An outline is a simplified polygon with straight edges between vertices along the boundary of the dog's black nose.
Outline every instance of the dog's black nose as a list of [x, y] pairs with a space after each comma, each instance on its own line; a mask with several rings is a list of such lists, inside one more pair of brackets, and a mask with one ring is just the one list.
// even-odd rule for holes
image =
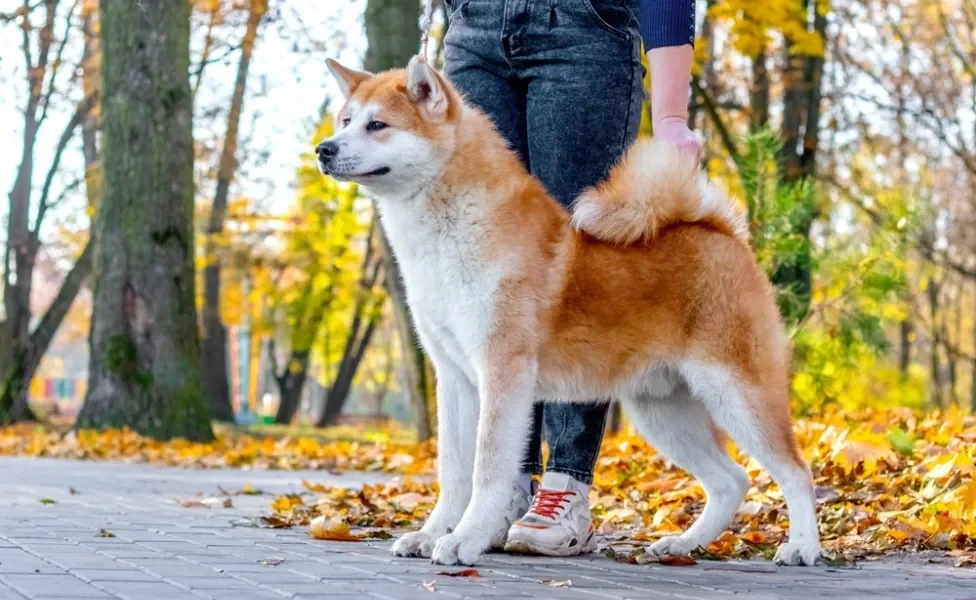
[[316, 146], [316, 153], [319, 158], [324, 161], [327, 161], [333, 157], [338, 153], [338, 144], [330, 141], [325, 141]]

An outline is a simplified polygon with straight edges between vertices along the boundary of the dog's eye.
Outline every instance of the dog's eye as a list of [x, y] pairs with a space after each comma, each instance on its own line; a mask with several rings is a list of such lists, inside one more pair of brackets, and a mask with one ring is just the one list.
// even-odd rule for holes
[[387, 124], [379, 121], [374, 121], [369, 122], [366, 126], [366, 130], [369, 132], [375, 132], [383, 129], [387, 127]]
[[347, 127], [349, 124], [351, 120], [349, 117], [344, 117], [341, 122], [344, 127]]

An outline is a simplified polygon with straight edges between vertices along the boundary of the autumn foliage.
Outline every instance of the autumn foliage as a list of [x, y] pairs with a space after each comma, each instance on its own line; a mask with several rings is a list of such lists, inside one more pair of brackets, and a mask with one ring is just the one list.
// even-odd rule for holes
[[[932, 550], [944, 553], [959, 565], [974, 564], [976, 536], [976, 417], [955, 410], [920, 414], [907, 409], [825, 409], [820, 416], [797, 420], [796, 429], [803, 456], [811, 463], [816, 486], [820, 528], [827, 550], [843, 560], [903, 551]], [[215, 443], [156, 442], [127, 431], [80, 432], [64, 435], [34, 426], [21, 425], [0, 429], [0, 455], [23, 455], [101, 460], [121, 460], [204, 468], [249, 466], [258, 469], [316, 469], [334, 472], [357, 470], [402, 474], [390, 483], [348, 489], [304, 481], [305, 493], [275, 498], [270, 503], [271, 513], [258, 523], [270, 527], [307, 526], [320, 517], [313, 528], [319, 538], [355, 541], [385, 535], [374, 530], [419, 527], [436, 501], [435, 447], [432, 443], [406, 444], [389, 442], [391, 432], [380, 432], [373, 441], [325, 441], [308, 438], [283, 438], [219, 435]], [[692, 477], [669, 463], [639, 437], [627, 432], [607, 437], [601, 451], [591, 495], [595, 524], [621, 560], [640, 562], [639, 544], [688, 527], [704, 506], [704, 491]], [[697, 555], [701, 558], [769, 556], [789, 529], [782, 494], [758, 463], [732, 450], [754, 483], [730, 530]]]

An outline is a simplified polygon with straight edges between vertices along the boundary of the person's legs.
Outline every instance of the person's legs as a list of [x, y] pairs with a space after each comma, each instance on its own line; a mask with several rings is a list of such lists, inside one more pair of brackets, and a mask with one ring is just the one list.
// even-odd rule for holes
[[[497, 129], [528, 168], [528, 154], [525, 111], [526, 85], [518, 81], [504, 55], [502, 37], [505, 0], [453, 0], [448, 33], [445, 39], [445, 55], [444, 74], [465, 98], [466, 102], [481, 109], [493, 120]], [[542, 404], [534, 407], [529, 441], [523, 463], [519, 487], [515, 492], [511, 506], [510, 523], [522, 516], [528, 507], [532, 493], [530, 475], [541, 473]], [[506, 532], [501, 532], [494, 545], [504, 545]]]
[[[529, 22], [525, 27], [507, 27], [505, 46], [517, 74], [528, 82], [526, 109], [527, 145], [531, 170], [562, 205], [569, 207], [580, 191], [601, 181], [636, 137], [639, 126], [643, 93], [636, 0], [553, 0], [548, 3], [510, 2], [508, 23]], [[549, 444], [549, 458], [543, 483], [532, 511], [509, 532], [509, 548], [525, 551], [564, 555], [592, 549], [588, 502], [585, 496], [602, 440], [609, 404], [550, 404], [544, 408], [545, 437]], [[528, 17], [516, 16], [523, 9]]]

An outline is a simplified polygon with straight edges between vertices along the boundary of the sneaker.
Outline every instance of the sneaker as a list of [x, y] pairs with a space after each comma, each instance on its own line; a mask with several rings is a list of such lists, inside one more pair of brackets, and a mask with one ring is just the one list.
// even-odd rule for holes
[[491, 543], [491, 549], [496, 550], [502, 550], [505, 546], [509, 531], [511, 526], [526, 514], [532, 502], [532, 495], [524, 491], [517, 486], [513, 489], [512, 496], [506, 509], [506, 513], [504, 527], [497, 532], [492, 538]]
[[596, 551], [596, 541], [586, 494], [582, 492], [583, 486], [568, 475], [559, 473], [546, 473], [531, 506], [525, 516], [515, 522], [509, 530], [505, 550], [511, 552], [552, 556], [571, 556]]

